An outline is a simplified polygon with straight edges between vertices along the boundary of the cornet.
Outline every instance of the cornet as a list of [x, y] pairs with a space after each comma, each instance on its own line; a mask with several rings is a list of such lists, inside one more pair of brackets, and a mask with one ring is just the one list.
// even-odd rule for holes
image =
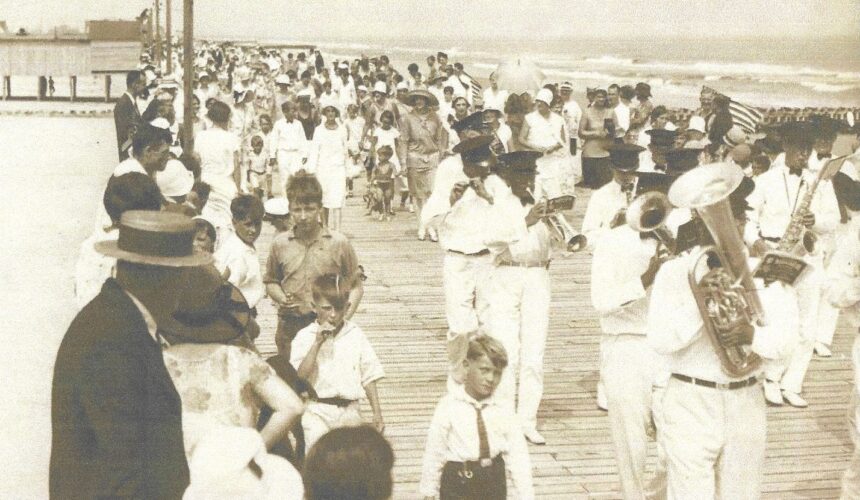
[[[564, 246], [565, 250], [569, 252], [579, 252], [587, 247], [587, 240], [586, 236], [576, 231], [561, 213], [556, 213], [545, 216], [542, 220], [547, 226], [551, 237], [554, 241]], [[530, 195], [535, 198], [534, 193], [529, 191]], [[574, 195], [574, 204], [576, 198]]]

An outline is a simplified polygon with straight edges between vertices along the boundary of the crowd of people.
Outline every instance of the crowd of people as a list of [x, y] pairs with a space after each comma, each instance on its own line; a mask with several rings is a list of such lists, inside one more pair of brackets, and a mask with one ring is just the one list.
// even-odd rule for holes
[[[194, 93], [184, 97], [175, 76], [164, 75], [143, 56], [115, 110], [119, 162], [107, 183], [93, 235], [83, 243], [75, 277], [79, 312], [59, 348], [54, 379], [50, 486], [52, 497], [389, 499], [393, 461], [377, 385], [384, 382], [384, 365], [357, 321], [365, 277], [360, 257], [341, 230], [345, 201], [364, 185], [367, 215], [414, 217], [418, 239], [436, 241], [444, 252], [441, 269], [447, 325], [447, 387], [428, 428], [419, 492], [426, 499], [506, 499], [509, 474], [518, 498], [535, 498], [528, 444], [544, 445], [539, 412], [544, 386], [544, 355], [551, 311], [550, 277], [552, 257], [584, 249], [591, 253], [591, 298], [602, 332], [596, 405], [607, 412], [624, 498], [758, 498], [761, 489], [766, 441], [765, 404], [807, 407], [801, 388], [813, 354], [827, 357], [841, 310], [855, 313], [860, 300], [860, 174], [857, 156], [830, 161], [838, 135], [846, 154], [858, 150], [858, 129], [824, 117], [749, 132], [733, 122], [725, 97], [705, 87], [699, 109], [683, 122], [653, 100], [648, 83], [587, 89], [581, 105], [570, 81], [527, 90], [504, 88], [503, 75], [493, 74], [482, 93], [462, 66], [441, 52], [399, 74], [386, 56], [325, 63], [322, 54], [205, 43], [194, 53]], [[265, 299], [277, 306], [276, 355], [264, 360], [257, 349], [257, 306]], [[573, 197], [591, 191], [580, 232], [567, 221]], [[855, 454], [844, 481], [844, 492], [860, 491], [860, 454]], [[256, 245], [266, 220], [276, 234], [265, 254]], [[659, 463], [651, 475], [646, 469], [648, 441], [657, 441]], [[185, 99], [191, 99], [193, 131], [181, 129]], [[367, 426], [359, 404], [365, 397], [373, 413]]]

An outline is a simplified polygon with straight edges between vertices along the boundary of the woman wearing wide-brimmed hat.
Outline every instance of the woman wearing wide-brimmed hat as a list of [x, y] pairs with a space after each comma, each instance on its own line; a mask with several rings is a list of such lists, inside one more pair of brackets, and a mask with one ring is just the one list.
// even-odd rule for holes
[[324, 107], [322, 111], [324, 118], [323, 123], [317, 126], [309, 146], [308, 159], [306, 167], [309, 172], [314, 173], [322, 186], [323, 198], [323, 223], [333, 230], [340, 230], [341, 220], [341, 211], [344, 205], [346, 196], [346, 166], [349, 159], [348, 134], [346, 128], [338, 121], [339, 111], [335, 105], [331, 104]]
[[261, 408], [265, 405], [273, 409], [274, 413], [260, 432], [268, 448], [281, 441], [303, 411], [302, 401], [256, 352], [244, 346], [251, 346], [247, 330], [252, 323], [247, 303], [239, 290], [223, 280], [211, 266], [197, 268], [190, 272], [176, 311], [171, 318], [158, 324], [170, 346], [163, 351], [165, 365], [182, 401], [182, 425], [186, 454], [191, 454], [199, 439], [216, 425], [227, 425], [255, 428]]

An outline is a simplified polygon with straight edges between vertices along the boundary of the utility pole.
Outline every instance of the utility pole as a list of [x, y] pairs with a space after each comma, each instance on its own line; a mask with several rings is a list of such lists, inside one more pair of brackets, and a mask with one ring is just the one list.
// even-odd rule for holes
[[155, 14], [154, 22], [155, 26], [155, 49], [154, 47], [155, 55], [154, 53], [156, 66], [159, 70], [161, 69], [162, 51], [160, 31], [160, 0], [155, 0], [154, 14]]
[[193, 114], [192, 108], [193, 80], [195, 75], [194, 68], [194, 63], [195, 57], [193, 43], [193, 0], [183, 0], [183, 49], [182, 53], [183, 75], [184, 109], [184, 122], [183, 126], [185, 139], [185, 144], [183, 144], [183, 153], [192, 153], [194, 149]]
[[165, 0], [166, 3], [165, 8], [165, 24], [166, 32], [167, 54], [166, 56], [167, 60], [167, 65], [166, 70], [168, 74], [173, 74], [173, 65], [172, 56], [173, 52], [172, 47], [172, 15], [171, 0]]

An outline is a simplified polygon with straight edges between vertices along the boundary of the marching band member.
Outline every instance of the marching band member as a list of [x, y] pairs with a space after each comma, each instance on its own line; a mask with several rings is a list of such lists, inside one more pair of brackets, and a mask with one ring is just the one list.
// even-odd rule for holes
[[[647, 233], [641, 235], [626, 224], [606, 229], [594, 249], [591, 277], [591, 291], [592, 303], [598, 314], [603, 334], [600, 345], [600, 378], [607, 405], [609, 421], [621, 482], [622, 496], [626, 499], [642, 499], [662, 496], [665, 492], [665, 469], [659, 468], [650, 484], [645, 473], [649, 430], [652, 420], [652, 391], [662, 366], [660, 357], [646, 340], [649, 292], [661, 262], [658, 252], [659, 242]], [[645, 149], [634, 145], [614, 145], [609, 148], [614, 174], [628, 174], [638, 166], [638, 154]], [[617, 183], [610, 183], [601, 188], [597, 193]]]
[[550, 257], [550, 233], [545, 223], [539, 223], [545, 214], [546, 206], [544, 202], [535, 203], [533, 195], [538, 152], [520, 151], [500, 156], [496, 174], [506, 183], [495, 191], [493, 204], [486, 231], [487, 244], [493, 255], [494, 266], [485, 283], [488, 306], [486, 332], [504, 345], [509, 357], [509, 368], [503, 375], [497, 391], [497, 398], [500, 404], [516, 410], [522, 424], [525, 437], [534, 444], [545, 444], [545, 440], [537, 430], [537, 411], [543, 394], [543, 359], [549, 319], [550, 293], [549, 267]]
[[667, 167], [667, 162], [666, 155], [674, 146], [676, 137], [678, 136], [677, 130], [668, 130], [662, 129], [651, 129], [644, 132], [650, 136], [650, 141], [648, 145], [649, 153], [642, 156], [639, 170], [643, 172], [665, 172]]
[[[776, 160], [769, 170], [755, 179], [755, 187], [749, 202], [752, 208], [744, 235], [747, 244], [752, 247], [754, 255], [762, 255], [778, 246], [794, 217], [800, 217], [804, 227], [818, 237], [819, 241], [826, 240], [837, 227], [840, 219], [839, 209], [831, 181], [822, 180], [813, 194], [808, 191], [816, 178], [806, 168], [812, 145], [812, 131], [806, 123], [791, 123], [784, 126], [781, 131], [785, 153]], [[792, 354], [786, 359], [768, 363], [764, 389], [769, 404], [780, 405], [783, 400], [800, 409], [809, 405], [800, 395], [803, 381], [812, 356], [822, 284], [823, 256], [819, 246], [804, 257], [810, 268], [795, 286], [797, 291], [801, 322], [800, 339]], [[812, 200], [808, 210], [802, 213], [797, 210], [810, 195]]]
[[[852, 326], [860, 326], [860, 232], [854, 224], [853, 231], [840, 242], [834, 254], [827, 272], [829, 285], [826, 291], [826, 299], [833, 307], [840, 308]], [[860, 426], [860, 366], [860, 336], [855, 336], [852, 351], [852, 359], [854, 371], [854, 387], [851, 395], [849, 413], [849, 425], [854, 451], [843, 477], [841, 499], [860, 499]], [[850, 210], [860, 210], [860, 183], [852, 180], [854, 193], [850, 198]]]
[[[458, 370], [462, 363], [470, 334], [474, 333], [483, 322], [487, 307], [482, 288], [482, 282], [492, 268], [492, 259], [479, 227], [488, 217], [493, 197], [486, 186], [490, 169], [496, 162], [489, 148], [492, 138], [487, 136], [473, 135], [465, 130], [461, 134], [464, 138], [454, 149], [455, 155], [447, 158], [440, 163], [434, 182], [433, 192], [421, 214], [426, 227], [437, 227], [441, 246], [445, 251], [443, 262], [443, 286], [446, 303], [446, 316], [448, 324], [448, 354], [453, 368], [448, 381], [461, 382]], [[497, 183], [502, 182], [493, 176]]]
[[[607, 231], [624, 223], [623, 216], [625, 210], [636, 194], [638, 178], [633, 172], [639, 167], [639, 154], [646, 149], [639, 146], [627, 144], [614, 144], [607, 148], [609, 150], [613, 181], [606, 184], [596, 190], [589, 200], [583, 220], [581, 232], [587, 239], [590, 246], [595, 247], [601, 236]], [[635, 154], [635, 163], [629, 158]]]
[[[762, 393], [757, 386], [760, 367], [745, 375], [732, 377], [725, 371], [715, 346], [749, 346], [753, 352], [764, 358], [776, 359], [791, 348], [790, 335], [797, 330], [797, 302], [791, 290], [778, 281], [766, 287], [757, 279], [755, 284], [767, 321], [767, 326], [743, 323], [716, 334], [719, 338], [713, 340], [704, 322], [712, 319], [703, 317], [695, 296], [703, 291], [691, 287], [688, 276], [692, 266], [705, 267], [706, 259], [697, 259], [700, 249], [714, 240], [700, 218], [690, 222], [696, 229], [696, 245], [673, 260], [665, 262], [657, 273], [652, 290], [648, 318], [648, 340], [657, 352], [668, 355], [672, 375], [662, 400], [663, 426], [660, 436], [667, 458], [668, 499], [711, 499], [715, 498], [752, 499], [759, 498], [766, 439], [766, 414]], [[751, 181], [745, 179], [729, 198], [732, 214], [741, 233], [745, 222], [745, 194], [749, 193]], [[723, 254], [746, 257], [743, 244], [738, 241], [735, 248], [722, 248]], [[743, 177], [742, 171], [736, 170], [733, 175]]]
[[[813, 347], [814, 353], [821, 357], [828, 357], [833, 356], [830, 348], [837, 325], [839, 314], [839, 309], [832, 306], [828, 300], [822, 295], [819, 305], [817, 317], [815, 323], [816, 329]], [[813, 150], [809, 157], [808, 166], [810, 173], [817, 174], [832, 157], [832, 149], [837, 137], [837, 124], [829, 118], [821, 118], [817, 121], [814, 139]], [[843, 211], [840, 206], [840, 223], [834, 231], [823, 236], [817, 243], [821, 245], [822, 261], [826, 272], [836, 247], [837, 241], [844, 231], [844, 226], [849, 222], [847, 217], [843, 216]], [[822, 286], [822, 294], [827, 292]]]

